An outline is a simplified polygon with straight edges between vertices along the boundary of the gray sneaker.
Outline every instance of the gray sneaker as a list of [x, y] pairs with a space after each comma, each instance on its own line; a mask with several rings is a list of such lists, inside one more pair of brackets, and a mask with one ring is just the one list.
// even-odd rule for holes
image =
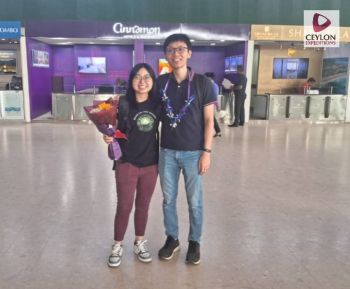
[[146, 245], [147, 241], [148, 240], [143, 240], [141, 241], [137, 241], [134, 245], [134, 252], [137, 256], [140, 261], [146, 263], [150, 262], [152, 261], [152, 257]]
[[112, 245], [112, 252], [110, 256], [109, 257], [108, 262], [108, 266], [113, 267], [117, 267], [121, 264], [121, 260], [123, 252], [123, 247], [119, 244], [116, 244]]

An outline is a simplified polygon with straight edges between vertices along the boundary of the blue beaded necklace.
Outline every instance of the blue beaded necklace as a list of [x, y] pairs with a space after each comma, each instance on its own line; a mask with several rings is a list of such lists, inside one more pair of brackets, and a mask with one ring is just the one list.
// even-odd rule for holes
[[174, 130], [181, 121], [186, 114], [189, 107], [195, 98], [195, 96], [190, 94], [191, 90], [191, 84], [193, 79], [194, 73], [191, 71], [189, 71], [189, 78], [187, 90], [187, 97], [184, 104], [180, 109], [178, 114], [175, 114], [170, 99], [166, 94], [168, 87], [170, 79], [170, 73], [168, 79], [163, 90], [162, 89], [163, 94], [162, 99], [165, 105], [165, 109], [167, 117], [170, 119], [170, 125]]

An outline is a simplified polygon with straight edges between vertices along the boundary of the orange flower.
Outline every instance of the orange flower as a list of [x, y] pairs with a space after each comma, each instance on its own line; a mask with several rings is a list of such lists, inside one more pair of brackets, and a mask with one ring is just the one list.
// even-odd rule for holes
[[104, 102], [102, 104], [101, 102], [98, 106], [99, 109], [102, 110], [110, 110], [112, 107], [112, 105], [108, 103]]

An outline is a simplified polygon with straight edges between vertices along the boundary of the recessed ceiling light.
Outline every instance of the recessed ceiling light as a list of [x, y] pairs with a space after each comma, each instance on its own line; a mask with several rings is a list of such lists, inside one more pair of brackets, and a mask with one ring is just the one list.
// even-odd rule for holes
[[161, 43], [159, 42], [154, 43], [157, 45], [161, 45]]
[[195, 40], [194, 39], [190, 39], [191, 42], [195, 42]]
[[214, 43], [210, 43], [211, 46], [215, 46], [217, 44], [213, 42]]
[[225, 42], [227, 40], [221, 39], [220, 42]]

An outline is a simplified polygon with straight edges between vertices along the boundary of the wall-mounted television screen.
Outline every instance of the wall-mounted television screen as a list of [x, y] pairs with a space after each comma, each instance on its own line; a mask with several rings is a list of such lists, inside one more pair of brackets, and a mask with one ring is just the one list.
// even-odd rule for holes
[[79, 73], [92, 74], [104, 74], [107, 72], [106, 67], [106, 58], [104, 57], [78, 57], [78, 71]]
[[171, 73], [172, 71], [172, 69], [170, 65], [166, 59], [162, 58], [159, 59], [158, 68], [158, 75], [166, 74], [167, 73]]
[[0, 50], [0, 74], [16, 74], [17, 70], [16, 55], [16, 51], [6, 50]]
[[332, 93], [339, 94], [346, 94], [348, 85], [348, 74], [349, 58], [345, 57], [339, 57], [335, 58], [324, 58], [322, 68], [322, 75], [321, 88], [328, 92], [332, 89]]
[[306, 79], [308, 74], [308, 70], [309, 60], [308, 58], [274, 58], [273, 61], [273, 79]]
[[237, 66], [239, 65], [243, 65], [244, 63], [244, 55], [233, 55], [235, 56], [231, 56], [225, 57], [225, 73], [232, 73], [237, 72]]
[[49, 53], [46, 51], [42, 51], [33, 49], [32, 52], [32, 63], [33, 67], [43, 67], [48, 68], [49, 66]]

